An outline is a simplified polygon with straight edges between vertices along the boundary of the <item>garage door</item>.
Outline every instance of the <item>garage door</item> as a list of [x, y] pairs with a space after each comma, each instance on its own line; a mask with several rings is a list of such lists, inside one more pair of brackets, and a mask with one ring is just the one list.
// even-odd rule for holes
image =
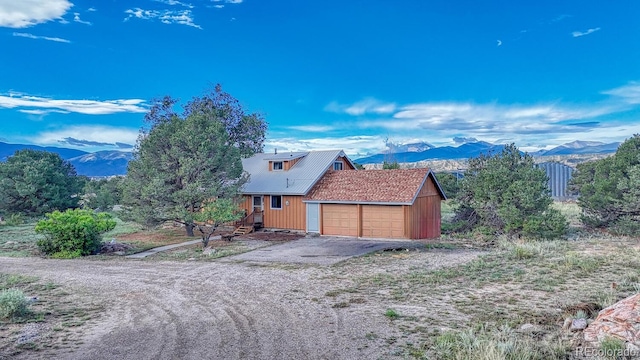
[[322, 225], [323, 229], [322, 234], [327, 235], [357, 236], [357, 205], [348, 205], [322, 204]]
[[368, 205], [362, 205], [362, 237], [381, 238], [404, 238], [404, 214], [402, 206], [390, 206]]

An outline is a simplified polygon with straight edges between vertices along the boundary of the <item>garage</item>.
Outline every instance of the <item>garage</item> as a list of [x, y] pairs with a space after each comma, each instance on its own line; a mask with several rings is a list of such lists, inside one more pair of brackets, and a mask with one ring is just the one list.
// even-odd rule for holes
[[[320, 204], [320, 235], [337, 235], [353, 237], [399, 239], [403, 238], [416, 239], [436, 238], [440, 236], [440, 202], [446, 198], [433, 173], [428, 169], [398, 169], [392, 170], [338, 171], [329, 172], [315, 185], [304, 200], [309, 206]], [[317, 223], [317, 216], [310, 211], [307, 215], [307, 224]]]
[[322, 204], [322, 234], [330, 235], [351, 236], [358, 236], [358, 220], [357, 205], [331, 204]]
[[402, 206], [368, 205], [362, 205], [362, 237], [381, 238], [404, 238], [404, 214]]

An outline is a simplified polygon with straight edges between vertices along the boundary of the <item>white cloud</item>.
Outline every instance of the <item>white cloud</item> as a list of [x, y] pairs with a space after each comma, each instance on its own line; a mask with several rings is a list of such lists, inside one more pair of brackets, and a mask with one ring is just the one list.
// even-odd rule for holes
[[76, 13], [78, 12], [74, 13], [74, 22], [75, 22], [87, 25], [92, 25], [92, 23], [88, 21], [85, 21], [81, 20], [80, 15], [80, 13]]
[[[594, 140], [606, 142], [620, 141], [640, 131], [640, 117], [633, 113], [640, 101], [640, 82], [631, 82], [625, 85], [602, 93], [610, 96], [601, 101], [588, 104], [544, 103], [526, 105], [522, 104], [477, 103], [467, 102], [427, 102], [403, 105], [394, 104], [392, 113], [378, 112], [379, 116], [372, 116], [374, 106], [365, 106], [362, 101], [351, 105], [345, 105], [334, 102], [326, 106], [325, 110], [351, 114], [354, 118], [345, 120], [345, 127], [359, 128], [361, 133], [374, 134], [384, 134], [399, 143], [415, 137], [438, 146], [455, 144], [454, 138], [472, 138], [493, 143], [514, 142], [529, 149], [539, 149], [551, 144], [557, 145], [575, 140]], [[318, 143], [328, 142], [340, 148], [341, 141], [334, 141], [327, 136], [327, 139], [315, 139]], [[370, 144], [352, 152], [361, 154], [374, 147]], [[620, 114], [619, 121], [611, 121], [611, 114]], [[370, 114], [365, 120], [358, 117], [363, 114]], [[313, 145], [307, 141], [303, 144]], [[352, 147], [358, 148], [357, 144]]]
[[68, 111], [54, 110], [31, 109], [20, 109], [19, 112], [28, 114], [33, 115], [37, 115], [42, 116], [46, 115], [50, 113], [61, 113], [66, 114], [70, 113]]
[[21, 37], [33, 39], [39, 39], [57, 42], [67, 43], [71, 43], [71, 41], [66, 39], [56, 37], [38, 36], [28, 33], [13, 32], [13, 36], [17, 37]]
[[265, 152], [272, 152], [275, 147], [279, 151], [299, 151], [322, 150], [327, 150], [340, 149], [344, 150], [347, 154], [354, 155], [358, 154], [364, 156], [364, 155], [378, 152], [384, 149], [384, 139], [379, 136], [347, 136], [345, 137], [335, 137], [319, 138], [303, 139], [296, 137], [268, 138], [265, 144]]
[[0, 0], [0, 27], [19, 28], [24, 28], [47, 22], [52, 20], [59, 19], [74, 5], [67, 0]]
[[630, 82], [629, 84], [613, 89], [602, 92], [605, 94], [620, 98], [626, 102], [630, 104], [640, 104], [640, 82]]
[[91, 7], [87, 9], [87, 11], [92, 12], [98, 11], [96, 10], [98, 9]]
[[0, 108], [16, 109], [23, 112], [28, 111], [32, 113], [39, 110], [51, 112], [56, 111], [70, 112], [93, 115], [98, 115], [120, 113], [142, 113], [147, 112], [144, 101], [139, 99], [126, 99], [102, 101], [90, 100], [59, 100], [47, 98], [31, 96], [23, 94], [10, 93], [6, 95], [0, 95]]
[[113, 143], [135, 144], [139, 133], [138, 129], [114, 127], [99, 125], [78, 125], [51, 131], [46, 131], [36, 135], [28, 140], [39, 145], [54, 145], [59, 144], [69, 138], [76, 139], [81, 139], [86, 142]]
[[373, 98], [367, 98], [365, 99], [349, 105], [340, 104], [336, 102], [332, 102], [325, 106], [325, 111], [343, 113], [356, 116], [364, 115], [368, 113], [381, 114], [388, 114], [394, 112], [396, 109], [396, 103], [391, 103], [383, 102]]
[[591, 34], [602, 29], [599, 27], [596, 28], [591, 28], [585, 31], [575, 31], [570, 34], [574, 37], [579, 37]]
[[154, 0], [154, 1], [162, 3], [173, 6], [178, 5], [192, 9], [195, 7], [191, 4], [184, 3], [176, 0]]
[[298, 126], [289, 126], [288, 129], [300, 131], [305, 132], [326, 132], [331, 131], [335, 129], [335, 127], [327, 125], [302, 125]]
[[179, 24], [201, 29], [203, 28], [199, 25], [194, 23], [193, 14], [191, 10], [145, 10], [138, 8], [133, 9], [129, 9], [124, 12], [129, 15], [125, 18], [125, 22], [131, 18], [135, 18], [147, 20], [158, 20], [165, 24]]

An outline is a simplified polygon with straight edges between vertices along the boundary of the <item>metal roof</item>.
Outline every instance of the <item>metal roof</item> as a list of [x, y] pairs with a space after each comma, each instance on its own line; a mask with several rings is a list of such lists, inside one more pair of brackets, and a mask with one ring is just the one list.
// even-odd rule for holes
[[[305, 153], [295, 153], [267, 154], [261, 153], [242, 160], [243, 169], [248, 172], [250, 176], [249, 181], [243, 186], [242, 191], [245, 194], [295, 195], [305, 195], [333, 164], [338, 157], [344, 157], [348, 159], [342, 150], [330, 150], [328, 151], [313, 151]], [[269, 171], [269, 160], [282, 161], [295, 158], [300, 158], [288, 171]]]
[[300, 158], [305, 156], [309, 154], [309, 152], [284, 152], [286, 153], [272, 154], [265, 154], [269, 156], [263, 158], [264, 160], [277, 161], [281, 161], [292, 160]]

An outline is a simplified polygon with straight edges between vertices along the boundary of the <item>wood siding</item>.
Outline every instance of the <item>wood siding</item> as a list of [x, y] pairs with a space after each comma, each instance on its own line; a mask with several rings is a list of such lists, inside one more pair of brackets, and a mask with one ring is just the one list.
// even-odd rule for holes
[[[268, 228], [287, 229], [300, 230], [304, 231], [306, 227], [306, 206], [302, 201], [302, 196], [282, 196], [282, 209], [271, 209], [271, 195], [264, 195], [264, 227]], [[288, 200], [289, 205], [286, 204]]]
[[285, 161], [284, 166], [284, 170], [288, 170], [294, 166], [298, 161], [302, 159], [303, 158], [297, 158], [289, 161]]
[[437, 190], [436, 186], [431, 177], [429, 177], [420, 191], [413, 205], [409, 206], [404, 206], [405, 210], [405, 233], [409, 239], [429, 239], [441, 237], [441, 198]]
[[362, 205], [361, 220], [361, 236], [373, 238], [406, 238], [405, 231], [405, 216], [402, 205]]
[[338, 157], [331, 165], [328, 171], [335, 171], [333, 167], [334, 166], [333, 163], [338, 162], [342, 162], [343, 164], [343, 170], [355, 170], [355, 169], [345, 157]]
[[253, 211], [252, 200], [252, 196], [246, 195], [245, 194], [239, 204], [239, 208], [242, 210], [246, 211], [247, 215], [251, 213]]

